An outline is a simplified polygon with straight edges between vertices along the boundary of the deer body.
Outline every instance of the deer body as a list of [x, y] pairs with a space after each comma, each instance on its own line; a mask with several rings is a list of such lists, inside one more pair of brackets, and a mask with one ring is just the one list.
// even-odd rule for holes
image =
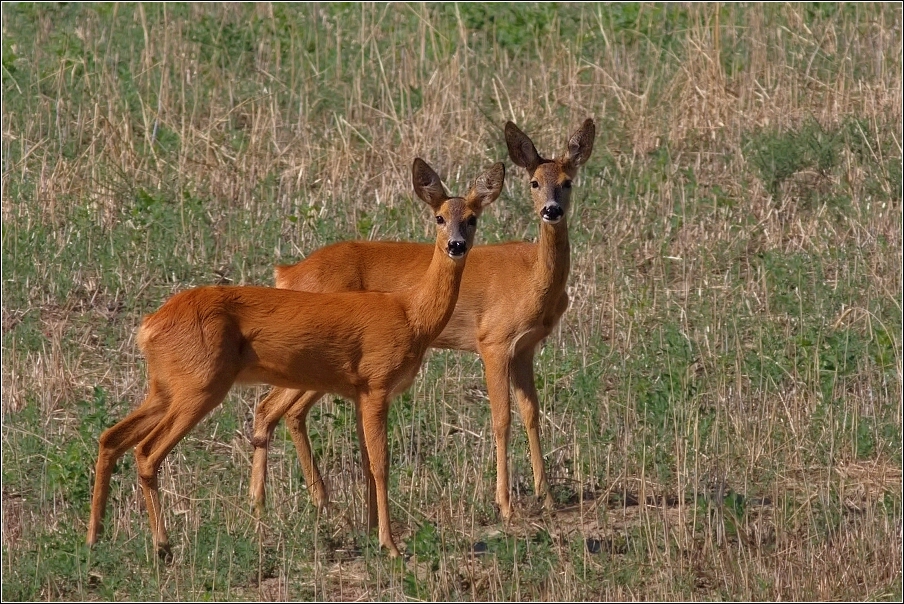
[[[445, 328], [430, 347], [479, 352], [481, 342], [507, 341], [519, 350], [528, 342], [547, 337], [567, 307], [568, 301], [566, 290], [567, 272], [547, 270], [547, 266], [568, 266], [568, 250], [566, 231], [558, 249], [539, 258], [540, 252], [546, 250], [546, 245], [524, 242], [514, 242], [474, 247], [469, 254], [456, 307]], [[413, 286], [420, 280], [430, 261], [433, 249], [429, 243], [355, 241], [338, 243], [316, 250], [304, 261], [296, 265], [276, 267], [276, 284], [277, 288], [311, 292], [390, 291]], [[523, 281], [512, 281], [512, 273], [526, 276]]]
[[[569, 305], [566, 290], [570, 261], [570, 250], [566, 217], [572, 181], [579, 167], [590, 157], [595, 133], [594, 123], [589, 118], [569, 140], [567, 155], [554, 161], [541, 159], [529, 138], [509, 122], [505, 128], [510, 157], [529, 172], [535, 209], [541, 217], [538, 243], [516, 242], [479, 246], [471, 250], [454, 312], [431, 347], [478, 352], [484, 362], [497, 454], [496, 501], [503, 519], [511, 518], [507, 454], [510, 431], [511, 392], [512, 388], [528, 435], [535, 490], [548, 507], [552, 506], [539, 440], [539, 403], [534, 381], [533, 360], [537, 345], [550, 334]], [[405, 242], [355, 242], [341, 242], [320, 249], [295, 265], [276, 267], [276, 287], [309, 291], [390, 290], [416, 283], [431, 254], [427, 245]], [[274, 420], [277, 408], [284, 411], [306, 480], [316, 504], [324, 508], [329, 498], [311, 453], [306, 424], [307, 413], [323, 393], [275, 390], [260, 403], [256, 419]], [[267, 443], [256, 439], [250, 492], [259, 510], [264, 505]]]
[[500, 193], [505, 172], [501, 163], [482, 175], [466, 198], [447, 198], [435, 173], [422, 160], [414, 160], [414, 191], [435, 210], [439, 227], [429, 262], [416, 286], [391, 292], [362, 292], [316, 293], [258, 287], [202, 287], [179, 293], [143, 321], [137, 340], [146, 356], [150, 386], [146, 400], [128, 416], [101, 435], [87, 542], [94, 544], [100, 532], [113, 466], [125, 451], [134, 446], [141, 485], [148, 508], [155, 546], [162, 557], [171, 557], [157, 490], [157, 473], [165, 456], [207, 413], [221, 403], [233, 383], [266, 383], [284, 388], [330, 392], [355, 400], [372, 516], [378, 518], [380, 543], [394, 555], [400, 554], [390, 533], [387, 486], [388, 463], [386, 419], [391, 398], [411, 385], [431, 341], [441, 332], [453, 310], [468, 249], [473, 241], [477, 214]]
[[[238, 384], [269, 384], [300, 389], [322, 389], [355, 400], [364, 387], [385, 391], [391, 395], [405, 390], [411, 383], [435, 330], [419, 329], [409, 319], [408, 300], [394, 293], [360, 292], [356, 295], [336, 294], [324, 305], [320, 295], [261, 287], [208, 286], [177, 293], [158, 311], [145, 319], [139, 331], [138, 342], [155, 372], [170, 376], [178, 373], [180, 365], [191, 364], [191, 377], [204, 385], [226, 379]], [[436, 307], [432, 314], [423, 316], [427, 327], [443, 323], [449, 313], [443, 308]], [[440, 288], [445, 297], [452, 295], [457, 284], [452, 274]], [[374, 318], [380, 319], [377, 325], [370, 325]]]

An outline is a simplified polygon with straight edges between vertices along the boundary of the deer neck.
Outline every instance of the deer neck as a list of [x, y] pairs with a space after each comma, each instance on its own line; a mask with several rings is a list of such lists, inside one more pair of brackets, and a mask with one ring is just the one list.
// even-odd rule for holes
[[463, 271], [465, 264], [464, 260], [453, 260], [440, 246], [434, 246], [433, 256], [430, 264], [420, 283], [413, 288], [408, 307], [409, 323], [418, 338], [424, 338], [428, 344], [440, 334], [453, 313], [457, 300]]
[[557, 224], [551, 224], [541, 221], [537, 251], [537, 260], [534, 267], [534, 276], [537, 286], [554, 295], [561, 293], [565, 288], [570, 268], [570, 247], [567, 223], [567, 218], [563, 217]]

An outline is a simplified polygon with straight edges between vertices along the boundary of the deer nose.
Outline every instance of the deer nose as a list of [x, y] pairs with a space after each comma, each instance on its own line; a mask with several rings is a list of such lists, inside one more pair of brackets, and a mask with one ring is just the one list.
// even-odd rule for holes
[[561, 219], [564, 214], [564, 211], [561, 205], [557, 203], [548, 203], [541, 209], [541, 217], [547, 222], [552, 223], [556, 223]]
[[448, 242], [448, 252], [450, 256], [454, 257], [458, 257], [462, 256], [466, 253], [467, 249], [467, 242], [458, 240], [453, 240]]

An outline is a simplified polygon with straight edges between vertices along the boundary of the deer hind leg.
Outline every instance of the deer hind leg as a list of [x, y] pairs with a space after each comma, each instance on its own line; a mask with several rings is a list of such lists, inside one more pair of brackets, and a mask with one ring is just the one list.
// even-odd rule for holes
[[387, 419], [389, 401], [384, 393], [359, 396], [357, 407], [359, 437], [361, 442], [362, 456], [369, 462], [370, 472], [369, 482], [373, 482], [373, 490], [369, 487], [369, 493], [376, 493], [369, 497], [369, 510], [372, 503], [375, 499], [378, 519], [380, 545], [387, 549], [391, 557], [399, 557], [400, 553], [392, 537], [389, 512], [388, 481], [389, 464], [388, 451]]
[[285, 417], [290, 434], [295, 446], [304, 477], [312, 496], [313, 502], [318, 509], [325, 510], [329, 504], [329, 497], [327, 489], [313, 456], [306, 421], [309, 412], [325, 393], [308, 391], [304, 393], [301, 397], [287, 412]]
[[491, 409], [492, 422], [496, 448], [497, 473], [496, 480], [496, 500], [500, 515], [504, 521], [509, 521], [512, 516], [510, 493], [508, 458], [508, 447], [510, 434], [511, 414], [510, 385], [510, 361], [507, 348], [498, 347], [479, 350], [484, 364]]
[[525, 428], [527, 432], [534, 480], [535, 493], [538, 498], [543, 499], [544, 505], [547, 509], [552, 509], [553, 501], [548, 485], [540, 443], [539, 418], [539, 402], [535, 383], [533, 365], [535, 349], [531, 348], [517, 354], [512, 361], [512, 380], [515, 396]]
[[148, 511], [153, 540], [158, 556], [166, 562], [172, 562], [172, 554], [164, 522], [158, 487], [158, 476], [159, 468], [166, 456], [185, 435], [208, 413], [222, 402], [234, 380], [220, 379], [215, 383], [200, 387], [181, 387], [172, 394], [172, 400], [165, 414], [149, 435], [142, 440], [135, 449], [136, 462], [141, 485]]
[[359, 401], [356, 405], [356, 427], [361, 457], [362, 469], [366, 485], [366, 517], [365, 522], [368, 532], [379, 529], [379, 521], [377, 495], [377, 487], [373, 470], [371, 454], [367, 439], [367, 431], [364, 424], [364, 418], [362, 410], [363, 403]]
[[102, 530], [102, 526], [107, 500], [109, 495], [112, 472], [115, 464], [127, 450], [135, 446], [150, 433], [167, 411], [169, 401], [164, 392], [152, 382], [149, 392], [143, 403], [122, 420], [103, 432], [99, 440], [99, 450], [95, 473], [95, 479], [87, 539], [88, 545], [95, 545]]
[[270, 439], [277, 423], [286, 411], [303, 392], [297, 390], [274, 387], [258, 405], [255, 414], [253, 430], [251, 440], [254, 449], [250, 487], [250, 494], [256, 514], [260, 516], [264, 509], [266, 496], [265, 485], [267, 474], [267, 461]]

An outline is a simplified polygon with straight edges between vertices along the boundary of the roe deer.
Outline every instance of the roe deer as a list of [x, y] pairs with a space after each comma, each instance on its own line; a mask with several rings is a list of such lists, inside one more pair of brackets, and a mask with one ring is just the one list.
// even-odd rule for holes
[[[547, 509], [552, 506], [539, 439], [539, 403], [534, 381], [533, 361], [536, 348], [551, 332], [568, 306], [566, 286], [570, 263], [567, 217], [573, 178], [591, 155], [595, 136], [595, 124], [589, 117], [568, 140], [564, 156], [551, 160], [541, 157], [530, 139], [510, 121], [505, 125], [505, 138], [511, 160], [528, 171], [534, 207], [540, 218], [539, 243], [515, 242], [475, 247], [470, 254], [454, 314], [431, 347], [479, 352], [484, 364], [496, 446], [497, 468], [496, 501], [504, 521], [511, 517], [507, 455], [511, 418], [510, 384], [513, 388], [528, 436], [536, 496], [543, 498]], [[276, 287], [296, 290], [326, 292], [361, 290], [387, 291], [416, 284], [430, 260], [431, 246], [419, 243], [354, 241], [337, 243], [314, 251], [308, 258], [296, 264], [275, 267]], [[329, 498], [312, 454], [306, 426], [306, 415], [323, 393], [275, 389], [257, 406], [255, 435], [264, 434], [256, 426], [275, 424], [284, 411], [307, 484], [316, 505], [325, 508]], [[258, 511], [264, 507], [268, 441], [256, 437], [250, 492]]]
[[124, 419], [101, 434], [87, 543], [95, 544], [101, 529], [114, 463], [130, 448], [134, 446], [138, 472], [149, 515], [153, 540], [159, 556], [169, 561], [172, 557], [158, 493], [157, 474], [164, 457], [209, 412], [220, 404], [234, 383], [265, 383], [284, 388], [334, 393], [355, 401], [370, 509], [379, 522], [379, 541], [393, 557], [400, 555], [391, 535], [387, 487], [387, 415], [390, 400], [411, 385], [428, 347], [445, 326], [457, 300], [463, 269], [481, 211], [499, 196], [504, 180], [504, 164], [498, 163], [481, 175], [464, 198], [447, 196], [437, 174], [422, 159], [415, 159], [412, 170], [415, 193], [434, 210], [438, 233], [429, 258], [410, 288], [387, 293], [371, 292], [313, 293], [261, 287], [211, 286], [188, 290], [171, 297], [159, 310], [145, 318], [138, 332], [138, 342], [146, 357], [150, 390], [144, 402]]

